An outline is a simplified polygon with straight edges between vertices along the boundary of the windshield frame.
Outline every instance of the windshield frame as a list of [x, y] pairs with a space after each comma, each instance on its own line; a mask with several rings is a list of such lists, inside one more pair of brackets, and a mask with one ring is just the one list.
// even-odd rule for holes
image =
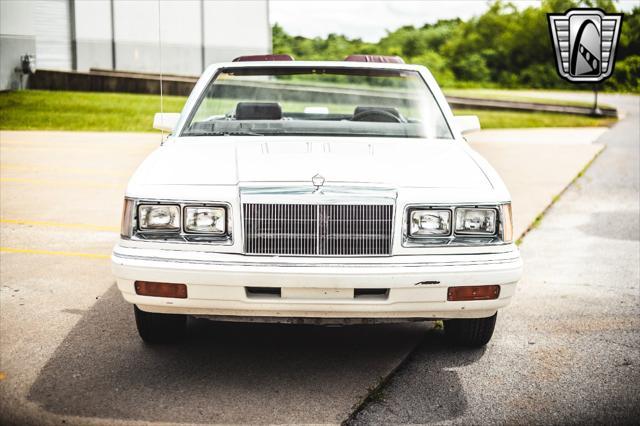
[[[389, 63], [362, 63], [330, 61], [315, 62], [309, 61], [296, 61], [286, 62], [266, 61], [264, 62], [224, 63], [211, 65], [200, 78], [184, 106], [179, 122], [174, 132], [176, 137], [199, 137], [193, 135], [185, 134], [189, 126], [205, 98], [210, 87], [221, 74], [236, 70], [261, 69], [259, 70], [285, 69], [291, 72], [318, 69], [329, 70], [333, 69], [342, 71], [353, 69], [355, 73], [365, 70], [377, 71], [381, 73], [412, 72], [416, 74], [433, 100], [446, 125], [450, 136], [446, 138], [412, 137], [410, 139], [430, 139], [455, 140], [459, 138], [459, 134], [452, 125], [453, 115], [445, 98], [435, 80], [427, 71], [428, 76], [436, 87], [435, 93], [425, 75], [426, 68], [420, 66]], [[367, 135], [355, 134], [351, 137], [378, 137], [382, 138], [398, 136], [386, 136], [381, 134]], [[318, 135], [308, 134], [309, 137], [335, 137], [330, 134]], [[293, 134], [265, 135], [266, 136], [300, 136]]]

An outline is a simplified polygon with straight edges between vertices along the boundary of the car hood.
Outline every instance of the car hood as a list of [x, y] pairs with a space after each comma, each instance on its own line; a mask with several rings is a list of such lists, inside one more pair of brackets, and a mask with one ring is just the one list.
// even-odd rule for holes
[[182, 138], [169, 142], [155, 150], [140, 166], [130, 182], [136, 185], [240, 185], [244, 183], [265, 183], [270, 184], [307, 183], [311, 185], [312, 176], [319, 174], [325, 178], [325, 185], [348, 183], [365, 183], [404, 187], [443, 188], [468, 188], [491, 189], [491, 183], [482, 169], [474, 159], [473, 153], [465, 142], [450, 140], [394, 139], [373, 138], [369, 139], [340, 138], [300, 140], [296, 137], [244, 137], [221, 136], [215, 137]]

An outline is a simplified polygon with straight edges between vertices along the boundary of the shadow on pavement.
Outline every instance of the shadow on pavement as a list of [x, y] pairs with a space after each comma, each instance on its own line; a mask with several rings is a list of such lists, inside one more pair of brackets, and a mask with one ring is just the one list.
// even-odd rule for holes
[[466, 366], [479, 360], [485, 354], [485, 348], [477, 349], [459, 348], [451, 347], [446, 343], [443, 333], [434, 331], [426, 334], [421, 344], [414, 351], [381, 392], [369, 402], [370, 403], [349, 422], [350, 425], [392, 423], [390, 424], [425, 423], [436, 422], [454, 419], [463, 415], [469, 407], [462, 383], [455, 368]]
[[[81, 319], [68, 335], [42, 370], [30, 390], [29, 398], [50, 412], [75, 416], [173, 422], [252, 423], [314, 423], [341, 422], [350, 415], [354, 407], [378, 381], [399, 363], [431, 327], [422, 323], [332, 328], [312, 326], [218, 323], [202, 320], [192, 320], [186, 341], [173, 346], [146, 346], [139, 338], [135, 329], [132, 307], [124, 302], [114, 285]], [[451, 401], [464, 400], [454, 373], [442, 371], [434, 377], [434, 388], [447, 387]]]
[[590, 220], [576, 228], [588, 234], [603, 238], [614, 239], [628, 241], [636, 241], [640, 240], [640, 220], [638, 220], [637, 212], [621, 210], [613, 211], [591, 212], [589, 216]]

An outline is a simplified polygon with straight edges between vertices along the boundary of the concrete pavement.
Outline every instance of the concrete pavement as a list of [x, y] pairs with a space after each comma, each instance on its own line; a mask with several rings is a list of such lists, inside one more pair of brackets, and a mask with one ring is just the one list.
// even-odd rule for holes
[[595, 127], [596, 128], [567, 128], [508, 129], [485, 130], [469, 134], [467, 138], [474, 149], [484, 156], [500, 174], [511, 193], [514, 222], [514, 234], [517, 239], [522, 237], [537, 217], [566, 187], [603, 148], [602, 144], [593, 142], [608, 129]]
[[[6, 376], [0, 383], [0, 416], [7, 423], [82, 423], [107, 421], [222, 422], [276, 422], [335, 423], [343, 421], [383, 376], [387, 377], [422, 338], [429, 327], [421, 324], [336, 329], [328, 328], [216, 324], [194, 320], [188, 341], [179, 348], [147, 349], [136, 336], [131, 309], [114, 290], [107, 257], [117, 234], [124, 185], [132, 170], [159, 141], [158, 135], [48, 132], [0, 132], [2, 163], [0, 202], [2, 238], [0, 305], [0, 371]], [[512, 189], [517, 233], [522, 233], [530, 221], [582, 168], [600, 148], [585, 142], [571, 145], [553, 144], [536, 145], [522, 141], [522, 130], [501, 140], [471, 142], [494, 164]], [[543, 169], [548, 180], [534, 179]]]
[[546, 214], [539, 227], [526, 236], [520, 248], [525, 266], [525, 274], [519, 285], [514, 302], [499, 315], [493, 339], [485, 349], [474, 351], [457, 351], [443, 345], [441, 332], [431, 332], [387, 384], [375, 393], [376, 398], [365, 405], [350, 424], [442, 423], [447, 424], [636, 424], [640, 415], [640, 190], [640, 97], [616, 97], [602, 99], [626, 111], [626, 118], [597, 141], [608, 146], [583, 176], [572, 185]]

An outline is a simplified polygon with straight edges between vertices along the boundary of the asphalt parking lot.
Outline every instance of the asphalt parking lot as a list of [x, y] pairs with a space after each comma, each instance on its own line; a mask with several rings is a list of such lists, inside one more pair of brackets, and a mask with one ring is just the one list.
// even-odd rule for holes
[[[483, 351], [457, 352], [443, 345], [440, 332], [427, 324], [333, 328], [269, 325], [220, 324], [193, 320], [187, 340], [181, 346], [154, 348], [143, 346], [136, 333], [131, 309], [115, 290], [108, 262], [109, 251], [117, 236], [123, 188], [132, 170], [159, 141], [157, 135], [130, 136], [107, 134], [70, 137], [62, 132], [1, 134], [2, 168], [0, 200], [2, 235], [0, 306], [0, 418], [3, 424], [61, 424], [160, 422], [178, 423], [341, 423], [358, 410], [353, 423], [498, 422], [556, 422], [619, 419], [637, 413], [640, 377], [638, 289], [640, 254], [638, 231], [638, 97], [604, 101], [623, 103], [628, 117], [598, 141], [608, 145], [585, 176], [578, 180], [525, 239], [521, 248], [527, 269], [515, 303], [500, 316], [494, 341]], [[503, 174], [513, 192], [519, 234], [601, 148], [590, 143], [551, 144], [495, 142], [496, 138], [472, 142]]]

